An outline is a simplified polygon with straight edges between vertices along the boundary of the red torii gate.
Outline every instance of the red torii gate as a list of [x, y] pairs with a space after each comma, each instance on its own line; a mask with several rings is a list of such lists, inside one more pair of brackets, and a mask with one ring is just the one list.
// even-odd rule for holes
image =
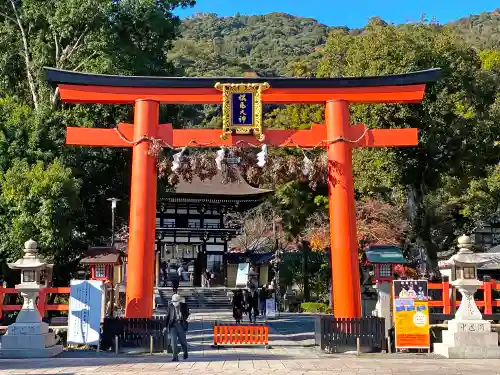
[[331, 251], [334, 306], [334, 315], [339, 318], [353, 318], [361, 315], [354, 190], [352, 171], [352, 147], [365, 147], [414, 146], [418, 144], [418, 129], [366, 129], [364, 125], [350, 125], [349, 103], [418, 103], [423, 99], [426, 84], [436, 81], [440, 74], [439, 69], [397, 75], [373, 77], [321, 79], [311, 78], [269, 78], [257, 77], [205, 78], [135, 77], [96, 75], [45, 68], [47, 81], [59, 88], [60, 99], [68, 103], [135, 104], [134, 124], [119, 124], [118, 129], [67, 128], [67, 144], [85, 146], [133, 147], [131, 182], [126, 317], [151, 317], [153, 306], [154, 249], [156, 218], [156, 189], [157, 177], [155, 157], [148, 155], [149, 142], [127, 142], [148, 138], [160, 139], [174, 147], [194, 146], [199, 147], [247, 146], [250, 135], [231, 135], [221, 140], [221, 129], [173, 129], [170, 124], [159, 124], [159, 104], [221, 104], [222, 93], [215, 88], [216, 84], [263, 84], [270, 87], [261, 94], [261, 103], [288, 104], [325, 104], [325, 125], [313, 124], [310, 130], [264, 130], [264, 141], [258, 142], [251, 137], [253, 143], [273, 146], [311, 148], [322, 145], [328, 149], [329, 167], [329, 192]]

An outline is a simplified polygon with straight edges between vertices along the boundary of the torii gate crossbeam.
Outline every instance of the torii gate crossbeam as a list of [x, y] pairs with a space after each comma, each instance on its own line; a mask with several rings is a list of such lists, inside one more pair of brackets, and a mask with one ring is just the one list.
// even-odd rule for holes
[[[69, 103], [135, 104], [134, 124], [120, 124], [117, 129], [68, 128], [67, 144], [84, 146], [133, 147], [130, 207], [130, 221], [126, 310], [126, 317], [150, 317], [152, 313], [156, 203], [156, 173], [154, 157], [148, 155], [149, 142], [127, 142], [126, 139], [138, 140], [146, 138], [160, 139], [173, 147], [182, 147], [192, 144], [193, 139], [201, 147], [238, 146], [245, 146], [248, 142], [273, 146], [310, 148], [322, 145], [327, 148], [329, 162], [337, 168], [329, 167], [329, 196], [331, 245], [334, 315], [339, 318], [353, 318], [361, 315], [355, 208], [352, 168], [352, 148], [357, 147], [401, 147], [418, 145], [418, 133], [416, 129], [379, 129], [367, 130], [364, 125], [350, 125], [349, 103], [417, 103], [423, 99], [426, 84], [437, 80], [441, 71], [437, 69], [400, 75], [373, 77], [321, 79], [287, 78], [186, 78], [109, 76], [70, 72], [46, 68], [46, 78], [52, 84], [58, 86], [60, 98]], [[230, 136], [224, 140], [220, 139], [221, 129], [173, 129], [171, 125], [159, 125], [158, 120], [159, 104], [219, 104], [222, 100], [221, 92], [214, 88], [216, 83], [265, 83], [271, 87], [261, 94], [262, 103], [280, 103], [325, 104], [325, 125], [313, 124], [310, 130], [264, 130], [265, 138], [261, 143], [249, 136]]]

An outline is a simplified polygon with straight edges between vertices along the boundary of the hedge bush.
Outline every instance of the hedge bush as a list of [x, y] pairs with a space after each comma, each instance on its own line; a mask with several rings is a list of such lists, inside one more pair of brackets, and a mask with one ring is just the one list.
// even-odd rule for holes
[[301, 309], [303, 312], [312, 313], [328, 313], [332, 312], [328, 305], [318, 302], [303, 302], [305, 303], [301, 303]]

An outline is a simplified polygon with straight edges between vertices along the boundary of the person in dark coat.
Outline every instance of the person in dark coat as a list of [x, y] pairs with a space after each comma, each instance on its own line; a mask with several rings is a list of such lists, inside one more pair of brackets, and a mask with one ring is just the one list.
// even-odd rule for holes
[[250, 321], [251, 322], [256, 322], [256, 318], [258, 314], [258, 304], [259, 302], [258, 297], [258, 293], [256, 289], [254, 284], [251, 284], [249, 290], [247, 294], [247, 299], [246, 303], [248, 307], [248, 313]]
[[242, 317], [243, 317], [244, 307], [244, 298], [243, 293], [241, 289], [239, 289], [235, 291], [232, 302], [233, 312], [233, 316], [237, 324], [241, 323]]
[[166, 261], [162, 261], [161, 265], [161, 269], [163, 285], [165, 287], [167, 287], [167, 282], [168, 266]]
[[265, 316], [266, 308], [266, 301], [268, 298], [268, 291], [266, 285], [264, 285], [261, 289], [259, 293], [259, 306], [260, 314], [261, 316]]
[[188, 359], [188, 346], [186, 336], [186, 332], [188, 328], [187, 320], [189, 316], [189, 309], [186, 303], [181, 302], [181, 298], [178, 294], [174, 294], [167, 310], [166, 319], [169, 331], [173, 356], [172, 361], [177, 362], [179, 353], [178, 344], [179, 343], [183, 351], [183, 358]]
[[177, 276], [173, 276], [171, 281], [173, 293], [176, 294], [178, 293], [179, 283], [180, 285], [180, 280]]

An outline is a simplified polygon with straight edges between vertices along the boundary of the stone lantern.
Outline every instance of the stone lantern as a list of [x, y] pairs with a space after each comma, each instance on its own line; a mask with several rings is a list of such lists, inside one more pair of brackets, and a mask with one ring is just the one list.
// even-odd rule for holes
[[0, 357], [9, 358], [44, 357], [50, 357], [59, 354], [62, 350], [62, 345], [56, 345], [56, 338], [54, 333], [49, 332], [48, 324], [43, 322], [36, 305], [36, 300], [39, 294], [40, 290], [44, 288], [40, 283], [41, 272], [45, 270], [52, 270], [52, 265], [47, 263], [38, 253], [37, 244], [34, 240], [28, 240], [25, 244], [24, 257], [13, 263], [8, 264], [9, 268], [21, 271], [21, 283], [15, 286], [23, 298], [23, 305], [17, 317], [16, 322], [8, 327], [7, 334], [2, 337]]
[[470, 237], [463, 235], [458, 240], [459, 252], [451, 257], [448, 263], [455, 267], [456, 273], [456, 279], [450, 283], [462, 294], [462, 299], [454, 318], [448, 322], [448, 330], [443, 331], [443, 342], [434, 344], [434, 352], [449, 358], [500, 358], [500, 348], [498, 344], [498, 334], [491, 331], [491, 322], [482, 319], [482, 315], [477, 306], [474, 299], [474, 294], [483, 283], [477, 279], [477, 266], [490, 261], [484, 255], [475, 253], [471, 250], [472, 244]]

